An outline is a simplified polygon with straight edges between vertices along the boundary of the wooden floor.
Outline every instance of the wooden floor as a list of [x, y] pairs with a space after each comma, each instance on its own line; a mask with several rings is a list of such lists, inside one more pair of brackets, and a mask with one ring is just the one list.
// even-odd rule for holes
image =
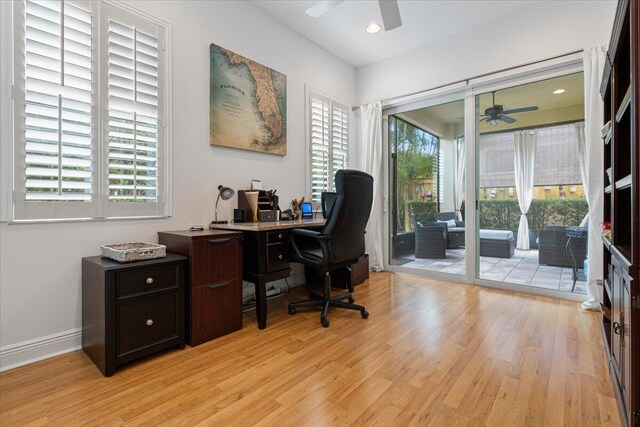
[[364, 321], [357, 312], [331, 311], [329, 329], [321, 328], [317, 311], [288, 316], [283, 301], [273, 301], [267, 330], [259, 331], [252, 316], [246, 315], [244, 330], [194, 348], [172, 351], [120, 370], [113, 378], [105, 378], [82, 352], [78, 351], [0, 374], [0, 425], [234, 425], [292, 426], [297, 425], [350, 425], [519, 426], [523, 425], [570, 426], [621, 425], [604, 357], [597, 314], [584, 311], [575, 303], [445, 282], [402, 274], [374, 273], [369, 282], [356, 288], [356, 300], [366, 305], [371, 317]]

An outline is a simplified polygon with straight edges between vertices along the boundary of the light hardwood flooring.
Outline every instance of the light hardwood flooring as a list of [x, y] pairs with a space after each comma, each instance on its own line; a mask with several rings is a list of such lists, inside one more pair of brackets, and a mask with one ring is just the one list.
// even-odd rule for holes
[[364, 321], [357, 312], [336, 309], [329, 313], [330, 329], [320, 327], [318, 312], [299, 312], [294, 317], [287, 314], [284, 300], [272, 301], [267, 330], [257, 330], [252, 311], [246, 315], [243, 330], [191, 349], [170, 351], [120, 370], [112, 378], [105, 378], [80, 350], [0, 374], [0, 426], [29, 425], [197, 425], [236, 426], [361, 425], [400, 426], [410, 425], [458, 426], [573, 426], [620, 425], [603, 349], [598, 313], [585, 312], [575, 303], [399, 274], [374, 273], [368, 282], [356, 288], [356, 301], [365, 305], [371, 316]]

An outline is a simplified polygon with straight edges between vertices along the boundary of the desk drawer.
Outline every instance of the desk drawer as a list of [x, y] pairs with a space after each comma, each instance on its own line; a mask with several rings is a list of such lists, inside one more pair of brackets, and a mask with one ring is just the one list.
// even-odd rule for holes
[[196, 287], [228, 280], [240, 279], [242, 276], [242, 246], [240, 237], [228, 237], [224, 238], [219, 238], [205, 239], [192, 242], [191, 277], [191, 286]]
[[142, 350], [154, 344], [174, 338], [179, 336], [177, 315], [180, 311], [178, 306], [179, 302], [179, 292], [168, 292], [120, 303], [117, 306], [117, 357], [124, 356], [135, 351]]
[[281, 231], [276, 231], [268, 232], [266, 235], [267, 244], [285, 242], [289, 240], [289, 231], [285, 230], [279, 230]]
[[133, 295], [151, 292], [171, 287], [177, 287], [179, 282], [177, 277], [178, 271], [178, 266], [175, 264], [156, 267], [147, 267], [143, 269], [126, 271], [124, 272], [116, 273], [116, 280], [117, 298], [121, 298]]
[[268, 244], [266, 252], [266, 268], [267, 272], [272, 272], [284, 269], [289, 267], [289, 245], [287, 241], [282, 243]]
[[191, 317], [191, 345], [194, 346], [237, 330], [242, 329], [242, 279], [223, 281], [206, 286], [202, 286], [192, 290], [191, 299], [192, 312]]

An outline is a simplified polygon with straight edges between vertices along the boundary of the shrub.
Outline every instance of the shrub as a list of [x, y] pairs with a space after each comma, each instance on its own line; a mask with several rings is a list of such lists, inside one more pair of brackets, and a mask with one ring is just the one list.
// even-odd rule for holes
[[435, 222], [434, 214], [437, 212], [437, 205], [435, 201], [429, 201], [425, 202], [421, 201], [415, 201], [408, 204], [410, 214], [415, 215], [416, 220], [424, 225]]
[[[587, 201], [583, 199], [557, 200], [539, 200], [532, 200], [527, 216], [530, 230], [542, 230], [547, 225], [559, 225], [578, 226], [588, 211]], [[480, 228], [493, 229], [518, 229], [521, 212], [517, 200], [489, 200], [479, 202], [480, 214]]]

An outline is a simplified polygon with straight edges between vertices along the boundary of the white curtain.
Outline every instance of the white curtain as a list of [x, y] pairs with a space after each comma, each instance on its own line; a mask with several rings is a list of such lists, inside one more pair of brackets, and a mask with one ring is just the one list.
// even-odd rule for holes
[[515, 152], [514, 159], [515, 184], [519, 206], [521, 211], [517, 240], [517, 249], [530, 250], [528, 221], [526, 216], [533, 198], [533, 193], [535, 169], [536, 149], [536, 144], [537, 136], [535, 131], [516, 131], [514, 135]]
[[603, 144], [601, 140], [601, 129], [603, 125], [603, 104], [599, 94], [599, 89], [607, 52], [602, 45], [584, 50], [583, 60], [584, 74], [584, 89], [585, 123], [576, 125], [579, 156], [584, 191], [589, 207], [588, 224], [589, 228], [588, 241], [588, 263], [587, 290], [588, 300], [582, 304], [584, 309], [599, 309], [599, 303], [603, 297], [601, 287], [597, 286], [596, 280], [602, 279], [603, 265], [602, 244], [600, 238], [600, 224], [603, 220], [604, 181], [603, 176]]
[[465, 167], [466, 157], [465, 140], [463, 136], [457, 139], [457, 160], [456, 165], [455, 188], [454, 196], [455, 198], [455, 204], [456, 216], [459, 221], [462, 221], [461, 207], [464, 200], [465, 184]]
[[383, 255], [383, 178], [383, 164], [382, 151], [383, 147], [382, 136], [382, 111], [381, 102], [377, 101], [360, 107], [360, 126], [361, 170], [371, 175], [374, 179], [372, 211], [366, 228], [365, 241], [366, 250], [369, 255], [369, 268], [375, 271], [382, 271], [384, 266]]

